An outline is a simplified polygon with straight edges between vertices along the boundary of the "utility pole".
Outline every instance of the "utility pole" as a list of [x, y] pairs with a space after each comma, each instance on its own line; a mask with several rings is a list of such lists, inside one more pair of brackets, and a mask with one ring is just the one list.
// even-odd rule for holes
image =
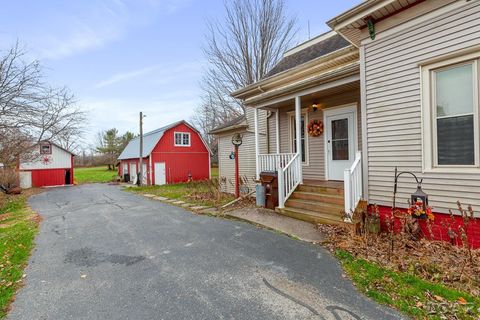
[[143, 139], [143, 117], [144, 117], [142, 112], [140, 112], [140, 121], [139, 119], [140, 135], [139, 139], [140, 141], [140, 148], [139, 153], [140, 151], [139, 158], [139, 172], [138, 185], [141, 186], [143, 185]]

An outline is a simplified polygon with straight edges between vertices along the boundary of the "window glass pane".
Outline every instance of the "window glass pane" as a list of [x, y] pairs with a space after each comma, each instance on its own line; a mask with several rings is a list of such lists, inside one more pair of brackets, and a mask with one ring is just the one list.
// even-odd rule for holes
[[453, 117], [437, 119], [437, 138], [438, 160], [438, 165], [475, 165], [474, 144], [474, 119], [472, 114], [467, 116]]
[[335, 160], [349, 160], [349, 156], [348, 139], [344, 139], [340, 140], [334, 140], [332, 143], [332, 159]]
[[335, 120], [331, 121], [332, 133], [332, 160], [349, 160], [349, 152], [348, 129], [348, 118]]
[[473, 113], [473, 65], [469, 64], [435, 72], [436, 80], [436, 99], [437, 117]]
[[183, 145], [189, 145], [189, 134], [184, 134], [183, 137]]
[[[305, 117], [303, 114], [301, 117], [301, 152], [302, 162], [306, 162], [306, 157], [305, 136]], [[292, 138], [293, 148], [294, 152], [297, 152], [296, 141], [296, 124], [295, 117], [291, 117], [292, 125]]]
[[334, 140], [337, 139], [348, 139], [348, 118], [344, 118], [346, 119], [333, 120], [332, 123], [332, 137]]
[[175, 144], [177, 145], [181, 145], [182, 141], [182, 135], [179, 133], [175, 133]]
[[51, 146], [48, 144], [42, 144], [40, 148], [40, 153], [43, 154], [50, 154], [51, 152]]

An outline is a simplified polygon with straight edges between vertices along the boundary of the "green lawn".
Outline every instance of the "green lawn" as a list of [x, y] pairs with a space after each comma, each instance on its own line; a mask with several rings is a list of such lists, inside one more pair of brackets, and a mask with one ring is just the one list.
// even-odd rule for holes
[[218, 178], [219, 174], [219, 168], [217, 167], [212, 167], [211, 170], [211, 178]]
[[208, 180], [206, 181], [198, 181], [187, 183], [171, 184], [160, 186], [130, 187], [126, 189], [132, 192], [144, 194], [154, 194], [172, 199], [176, 199], [195, 204], [209, 206], [220, 206], [234, 200], [234, 195], [218, 192], [218, 185], [214, 182]]
[[75, 183], [79, 184], [92, 183], [100, 183], [111, 182], [118, 174], [116, 170], [108, 170], [106, 166], [99, 167], [74, 168], [74, 179]]
[[27, 264], [30, 253], [34, 244], [34, 240], [38, 227], [38, 216], [30, 210], [26, 203], [27, 196], [23, 195], [15, 196], [10, 196], [0, 195], [1, 199], [0, 212], [0, 309], [0, 318], [5, 317], [10, 303], [16, 291], [21, 284], [23, 270]]
[[377, 264], [361, 259], [354, 258], [351, 254], [341, 250], [337, 250], [336, 255], [341, 262], [346, 272], [360, 290], [379, 303], [392, 306], [404, 313], [417, 319], [480, 319], [480, 298], [472, 296], [466, 293], [451, 289], [439, 284], [435, 284], [405, 273], [395, 272], [384, 268]]

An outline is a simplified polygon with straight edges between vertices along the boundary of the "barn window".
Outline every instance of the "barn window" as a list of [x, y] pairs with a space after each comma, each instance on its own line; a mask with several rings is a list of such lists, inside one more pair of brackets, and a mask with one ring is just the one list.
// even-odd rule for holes
[[40, 154], [44, 155], [47, 154], [52, 154], [51, 145], [50, 143], [41, 143], [40, 146]]
[[422, 74], [423, 78], [424, 106], [423, 110], [424, 114], [424, 156], [426, 169], [463, 170], [470, 168], [479, 168], [480, 161], [479, 142], [479, 75], [479, 59], [467, 59], [462, 61], [460, 57], [426, 67]]
[[190, 146], [190, 133], [180, 132], [175, 132], [174, 135], [174, 142], [175, 146]]

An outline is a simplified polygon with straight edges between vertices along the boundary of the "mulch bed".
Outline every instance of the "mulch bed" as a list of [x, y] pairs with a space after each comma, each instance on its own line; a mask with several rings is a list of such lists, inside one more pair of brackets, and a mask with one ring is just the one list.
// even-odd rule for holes
[[319, 230], [326, 235], [325, 246], [333, 252], [338, 249], [346, 251], [356, 257], [377, 263], [392, 270], [413, 274], [423, 279], [445, 285], [469, 293], [474, 296], [480, 296], [480, 250], [470, 250], [465, 247], [456, 246], [442, 241], [432, 241], [424, 239], [414, 240], [406, 233], [392, 234], [388, 233], [374, 234], [366, 232], [358, 235], [358, 230], [353, 226], [342, 226], [318, 225]]

